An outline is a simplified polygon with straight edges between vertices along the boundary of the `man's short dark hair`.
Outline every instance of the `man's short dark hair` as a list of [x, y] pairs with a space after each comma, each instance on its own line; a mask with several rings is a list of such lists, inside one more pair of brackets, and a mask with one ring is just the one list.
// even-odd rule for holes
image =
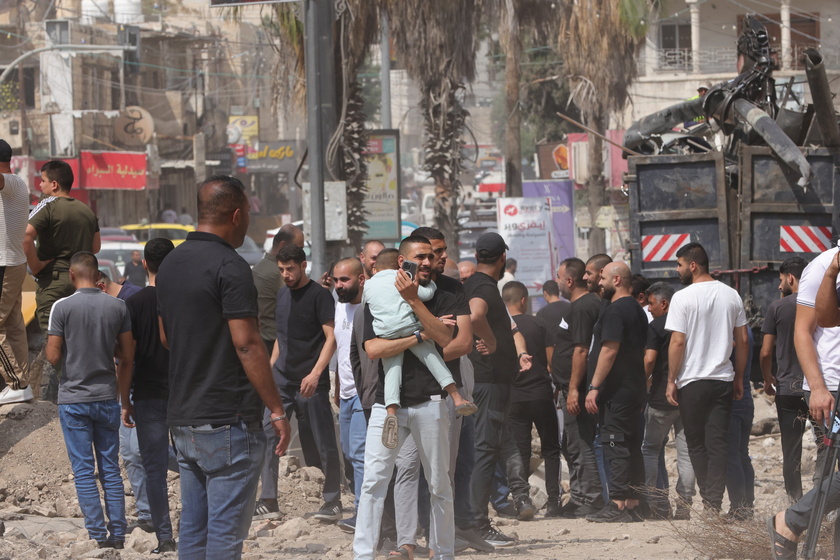
[[608, 264], [614, 261], [609, 255], [602, 253], [591, 256], [586, 262], [586, 265], [593, 264], [600, 270], [604, 268]]
[[[199, 223], [220, 224], [236, 210], [242, 208], [247, 205], [248, 201], [244, 185], [236, 178], [224, 175], [214, 175], [202, 182], [198, 190], [197, 202], [198, 210], [198, 219]], [[206, 188], [212, 185], [216, 188]]]
[[646, 290], [650, 287], [651, 283], [646, 277], [640, 274], [634, 274], [631, 278], [630, 285], [630, 289], [632, 297], [637, 297], [646, 293]]
[[8, 142], [0, 138], [0, 162], [7, 163], [11, 162], [12, 154], [12, 149]]
[[[73, 255], [70, 260], [70, 268], [79, 268], [87, 270], [89, 273], [93, 274], [98, 271], [98, 260], [93, 253], [86, 251], [80, 251]], [[97, 279], [95, 275], [93, 279]]]
[[74, 182], [74, 175], [71, 166], [66, 162], [59, 160], [50, 160], [43, 164], [40, 171], [45, 174], [48, 180], [57, 182], [62, 191], [66, 192], [70, 191]]
[[566, 275], [572, 278], [576, 287], [586, 287], [586, 283], [584, 279], [585, 269], [586, 266], [582, 259], [575, 257], [571, 257], [563, 260], [560, 264], [560, 266], [564, 266], [566, 270]]
[[681, 258], [689, 264], [693, 262], [704, 272], [708, 272], [709, 266], [709, 260], [707, 252], [701, 244], [696, 242], [691, 242], [679, 248], [675, 255], [679, 259]]
[[675, 289], [673, 285], [669, 283], [660, 281], [649, 286], [645, 292], [646, 297], [652, 297], [660, 301], [666, 301], [670, 302], [675, 292]]
[[544, 283], [542, 287], [542, 291], [546, 294], [550, 296], [559, 297], [559, 288], [557, 283], [553, 280], [549, 280]]
[[276, 249], [280, 244], [284, 242], [288, 244], [292, 243], [294, 239], [294, 235], [290, 231], [284, 230], [281, 228], [275, 235], [272, 242], [272, 250]]
[[505, 267], [506, 270], [510, 270], [516, 268], [516, 267], [518, 263], [516, 259], [514, 258], [509, 258], [506, 260]]
[[399, 246], [399, 250], [400, 254], [404, 256], [408, 256], [409, 246], [416, 244], [426, 244], [431, 245], [431, 244], [428, 238], [423, 236], [417, 235], [411, 235], [402, 240]]
[[785, 259], [779, 268], [779, 272], [782, 274], [791, 274], [798, 280], [800, 279], [803, 271], [807, 265], [807, 263], [803, 258], [796, 256]]
[[144, 248], [144, 258], [149, 272], [153, 274], [157, 273], [160, 265], [164, 259], [174, 248], [174, 244], [169, 239], [163, 238], [153, 238], [147, 242]]
[[507, 304], [520, 301], [524, 298], [528, 298], [528, 291], [524, 284], [518, 281], [509, 281], [504, 286], [502, 292], [502, 296], [505, 303]]
[[303, 249], [293, 244], [288, 244], [279, 251], [277, 255], [277, 263], [294, 262], [300, 264], [307, 260]]
[[435, 228], [427, 226], [422, 226], [412, 231], [411, 236], [421, 236], [426, 238], [429, 240], [441, 240], [445, 241], [445, 237], [442, 232]]
[[377, 271], [393, 269], [394, 270], [398, 268], [398, 261], [399, 251], [394, 248], [385, 248], [379, 253], [374, 266], [377, 270]]

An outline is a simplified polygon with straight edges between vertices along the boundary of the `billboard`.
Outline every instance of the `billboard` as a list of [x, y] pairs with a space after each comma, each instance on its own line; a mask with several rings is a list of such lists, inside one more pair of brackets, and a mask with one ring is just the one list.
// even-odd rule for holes
[[367, 189], [363, 204], [368, 230], [365, 238], [384, 240], [400, 240], [400, 199], [401, 195], [400, 176], [399, 130], [374, 130], [368, 134], [368, 145], [365, 153], [368, 169]]
[[554, 251], [556, 266], [564, 259], [576, 256], [575, 247], [576, 236], [575, 231], [573, 181], [569, 180], [553, 181], [523, 181], [523, 195], [527, 197], [535, 197], [548, 198], [550, 202], [552, 221], [552, 244]]
[[526, 286], [530, 296], [541, 296], [543, 283], [554, 278], [553, 253], [551, 242], [551, 209], [547, 197], [526, 198], [497, 198], [497, 215], [499, 232], [508, 246], [507, 259], [513, 258], [517, 260], [516, 279]]

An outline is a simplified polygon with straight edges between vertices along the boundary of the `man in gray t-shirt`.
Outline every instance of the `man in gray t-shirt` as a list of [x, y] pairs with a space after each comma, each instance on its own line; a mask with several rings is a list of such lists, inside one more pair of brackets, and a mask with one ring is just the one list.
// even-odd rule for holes
[[[129, 315], [125, 303], [100, 291], [95, 284], [99, 275], [97, 258], [90, 252], [78, 252], [70, 260], [70, 279], [76, 289], [72, 295], [56, 301], [50, 314], [46, 352], [47, 358], [54, 367], [63, 361], [58, 395], [59, 415], [68, 455], [72, 466], [79, 503], [90, 538], [97, 541], [100, 547], [123, 548], [126, 529], [124, 488], [119, 466], [119, 442], [120, 408], [114, 359], [119, 358], [119, 378], [129, 381], [134, 359], [134, 346]], [[94, 469], [97, 461], [109, 518], [106, 528]]]

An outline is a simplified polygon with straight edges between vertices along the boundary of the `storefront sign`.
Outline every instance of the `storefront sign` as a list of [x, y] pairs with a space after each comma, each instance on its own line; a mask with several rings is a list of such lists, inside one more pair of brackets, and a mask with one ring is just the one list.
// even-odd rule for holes
[[147, 184], [146, 178], [147, 164], [146, 154], [133, 152], [83, 152], [81, 154], [81, 182], [86, 189], [127, 190], [142, 190], [146, 188]]
[[259, 142], [254, 146], [248, 147], [246, 157], [246, 165], [248, 173], [260, 172], [267, 173], [292, 173], [296, 170], [299, 163], [301, 152], [298, 148], [297, 141]]

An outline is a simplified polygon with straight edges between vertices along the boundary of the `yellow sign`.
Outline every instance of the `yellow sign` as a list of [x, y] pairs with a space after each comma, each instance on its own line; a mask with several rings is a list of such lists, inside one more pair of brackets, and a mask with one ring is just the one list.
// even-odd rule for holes
[[228, 144], [245, 144], [250, 146], [258, 141], [259, 137], [259, 117], [256, 115], [249, 115], [245, 116], [230, 116], [227, 130]]

